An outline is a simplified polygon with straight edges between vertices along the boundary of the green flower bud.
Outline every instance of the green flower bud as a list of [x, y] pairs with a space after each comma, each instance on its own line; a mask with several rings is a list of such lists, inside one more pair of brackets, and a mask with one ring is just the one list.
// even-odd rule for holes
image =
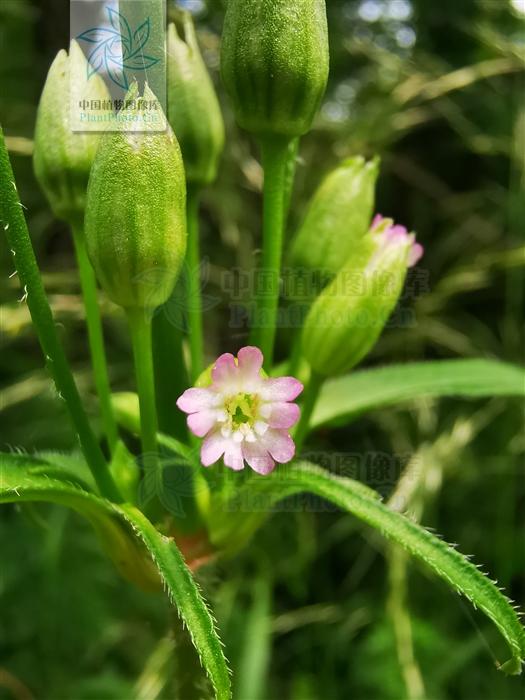
[[329, 69], [328, 37], [325, 4], [324, 0], [229, 0], [224, 23], [221, 56], [221, 71], [224, 84], [231, 98], [238, 123], [248, 131], [257, 135], [279, 135], [296, 138], [308, 131], [324, 94]]
[[347, 159], [327, 175], [311, 199], [306, 214], [292, 245], [291, 258], [293, 266], [310, 271], [324, 271], [330, 279], [342, 267], [356, 244], [367, 233], [372, 217], [375, 198], [375, 186], [379, 170], [379, 158], [367, 162], [360, 156]]
[[[186, 246], [185, 178], [181, 152], [170, 126], [163, 132], [154, 131], [159, 127], [143, 118], [142, 100], [148, 102], [157, 100], [152, 91], [146, 85], [143, 98], [138, 97], [138, 89], [135, 82], [126, 97], [131, 106], [118, 112], [117, 130], [104, 133], [93, 166], [88, 186], [85, 227], [88, 252], [101, 286], [115, 303], [125, 308], [154, 308], [164, 303], [170, 295], [177, 279], [184, 258]], [[136, 131], [139, 119], [141, 131]]]
[[183, 156], [188, 184], [205, 185], [215, 180], [219, 160], [224, 144], [224, 125], [218, 100], [211, 80], [200, 52], [191, 15], [185, 12], [183, 16], [184, 39], [179, 37], [174, 23], [169, 25], [167, 45], [168, 51], [167, 62], [168, 82], [167, 86], [168, 108], [168, 118], [180, 144]]
[[349, 370], [364, 358], [375, 344], [400, 296], [408, 268], [416, 263], [423, 253], [422, 247], [416, 243], [414, 234], [409, 234], [403, 226], [393, 225], [392, 220], [376, 216], [369, 233], [357, 242], [351, 255], [332, 281], [317, 298], [309, 312], [304, 326], [302, 344], [304, 354], [314, 371], [323, 376], [333, 376]]
[[69, 56], [64, 49], [58, 53], [49, 70], [38, 108], [34, 144], [34, 168], [36, 176], [56, 216], [69, 222], [81, 220], [84, 215], [86, 192], [90, 171], [100, 139], [100, 134], [73, 132], [70, 123], [70, 104], [78, 99], [109, 101], [110, 96], [103, 79], [96, 73], [87, 80], [87, 61], [77, 42], [73, 40], [70, 45]]

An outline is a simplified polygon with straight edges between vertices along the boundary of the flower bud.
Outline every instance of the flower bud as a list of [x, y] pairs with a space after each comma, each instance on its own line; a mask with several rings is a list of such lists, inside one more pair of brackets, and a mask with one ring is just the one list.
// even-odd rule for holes
[[379, 158], [367, 162], [360, 156], [347, 159], [327, 175], [311, 199], [306, 214], [292, 245], [291, 252], [292, 263], [297, 268], [309, 271], [322, 271], [329, 278], [336, 274], [348, 258], [357, 242], [367, 233], [372, 216], [375, 198], [375, 185], [379, 170]]
[[[155, 96], [146, 84], [143, 98], [138, 97], [138, 89], [135, 82], [124, 101], [129, 106], [118, 113], [116, 130], [104, 133], [93, 166], [88, 187], [85, 226], [86, 241], [90, 258], [101, 285], [113, 302], [127, 309], [138, 308], [152, 309], [164, 303], [172, 292], [184, 258], [186, 245], [185, 190], [184, 169], [180, 149], [170, 126], [165, 132], [154, 131], [159, 127], [144, 117], [143, 102], [157, 101]], [[136, 131], [139, 120], [142, 131]]]
[[332, 281], [315, 301], [306, 319], [303, 334], [303, 352], [314, 371], [325, 376], [332, 376], [348, 371], [367, 355], [376, 342], [400, 296], [408, 267], [415, 265], [423, 253], [422, 247], [416, 243], [414, 234], [409, 234], [403, 226], [394, 225], [392, 219], [385, 219], [378, 215], [374, 220], [370, 232], [357, 243], [351, 255]]
[[224, 23], [221, 53], [221, 71], [225, 87], [230, 96], [239, 126], [259, 136], [267, 135], [300, 136], [309, 130], [324, 93], [328, 77], [329, 63], [327, 22], [324, 0], [229, 0]]
[[168, 82], [167, 86], [168, 106], [168, 118], [181, 147], [188, 183], [202, 185], [210, 183], [215, 179], [219, 160], [224, 144], [224, 125], [218, 100], [211, 80], [200, 52], [191, 15], [185, 11], [183, 18], [184, 37], [180, 38], [174, 24], [169, 24], [167, 44], [168, 52], [167, 60]]
[[[34, 168], [36, 176], [56, 216], [69, 222], [83, 220], [86, 192], [90, 171], [100, 139], [100, 134], [91, 132], [84, 133], [72, 131], [70, 120], [70, 105], [77, 95], [83, 99], [105, 101], [111, 98], [103, 80], [97, 73], [88, 78], [87, 61], [77, 42], [73, 40], [70, 45], [69, 56], [64, 49], [58, 53], [49, 70], [38, 108], [34, 144]], [[72, 87], [75, 94], [71, 94]]]

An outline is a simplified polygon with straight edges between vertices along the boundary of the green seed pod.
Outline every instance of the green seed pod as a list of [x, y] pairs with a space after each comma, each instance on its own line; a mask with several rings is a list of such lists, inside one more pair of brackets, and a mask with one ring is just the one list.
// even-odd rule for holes
[[183, 15], [184, 38], [179, 37], [174, 23], [169, 25], [167, 44], [168, 53], [167, 60], [168, 81], [167, 86], [168, 108], [168, 118], [181, 147], [188, 183], [199, 185], [207, 185], [216, 178], [218, 163], [224, 144], [224, 125], [218, 100], [211, 80], [200, 52], [191, 15], [185, 11]]
[[270, 135], [297, 137], [309, 130], [326, 88], [329, 66], [327, 20], [324, 0], [229, 0], [224, 23], [221, 53], [221, 71], [224, 84], [230, 96], [239, 126], [259, 136]]
[[[93, 166], [88, 187], [85, 226], [85, 232], [89, 256], [101, 285], [113, 302], [127, 309], [153, 309], [167, 300], [175, 284], [184, 258], [186, 246], [185, 178], [181, 152], [170, 126], [163, 132], [154, 131], [156, 125], [143, 119], [142, 101], [157, 101], [153, 93], [146, 85], [143, 98], [138, 97], [138, 89], [135, 82], [125, 99], [131, 105], [118, 113], [117, 130], [103, 135]], [[136, 131], [139, 119], [142, 131]]]
[[316, 299], [305, 321], [302, 342], [303, 353], [314, 371], [323, 376], [332, 376], [348, 371], [365, 357], [375, 344], [401, 294], [408, 267], [414, 265], [422, 254], [422, 247], [416, 243], [414, 234], [409, 234], [403, 226], [394, 226], [392, 220], [376, 217], [369, 233], [357, 242], [350, 256], [333, 280]]
[[[71, 223], [82, 219], [84, 215], [86, 192], [90, 171], [100, 139], [100, 134], [72, 132], [70, 121], [70, 105], [77, 95], [87, 100], [110, 100], [110, 95], [103, 80], [97, 73], [87, 80], [87, 61], [77, 42], [73, 40], [70, 45], [69, 56], [64, 49], [58, 53], [49, 70], [38, 108], [34, 144], [34, 168], [36, 176], [56, 216]], [[71, 85], [76, 93], [71, 94]]]
[[322, 271], [328, 279], [334, 276], [346, 261], [355, 245], [368, 231], [374, 208], [375, 196], [375, 186], [379, 170], [379, 158], [367, 162], [360, 156], [347, 159], [327, 175], [311, 199], [305, 216], [291, 247], [291, 260], [294, 267], [309, 271]]

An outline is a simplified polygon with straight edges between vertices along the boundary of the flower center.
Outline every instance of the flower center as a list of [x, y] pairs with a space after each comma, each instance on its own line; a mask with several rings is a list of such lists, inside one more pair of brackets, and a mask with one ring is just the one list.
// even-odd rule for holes
[[251, 428], [257, 419], [259, 399], [257, 395], [242, 393], [238, 394], [225, 400], [225, 407], [234, 430], [238, 429], [241, 425], [246, 424]]

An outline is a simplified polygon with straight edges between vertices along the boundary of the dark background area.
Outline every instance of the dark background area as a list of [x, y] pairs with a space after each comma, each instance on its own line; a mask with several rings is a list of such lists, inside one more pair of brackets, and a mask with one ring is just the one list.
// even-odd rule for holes
[[[426, 256], [409, 279], [401, 310], [367, 361], [368, 366], [415, 359], [489, 357], [523, 363], [523, 284], [525, 201], [524, 0], [327, 0], [331, 51], [331, 80], [313, 131], [302, 140], [289, 224], [289, 239], [322, 175], [348, 155], [382, 156], [376, 209], [416, 231]], [[308, 513], [277, 513], [240, 556], [202, 574], [202, 582], [215, 609], [241, 700], [260, 698], [394, 700], [415, 696], [413, 666], [419, 667], [428, 700], [512, 700], [523, 697], [524, 681], [497, 673], [495, 663], [504, 659], [504, 644], [490, 624], [432, 576], [408, 563], [350, 517], [313, 506]], [[161, 598], [141, 593], [119, 580], [87, 525], [59, 508], [38, 507], [21, 513], [7, 506], [0, 513], [0, 698], [85, 699], [169, 698], [172, 661], [168, 604]], [[425, 475], [420, 519], [471, 555], [518, 601], [523, 600], [525, 486], [523, 476], [523, 407], [518, 400], [470, 401], [446, 399], [377, 412], [346, 427], [317, 434], [313, 449], [357, 453], [361, 478], [388, 494], [403, 463], [412, 458]], [[66, 226], [54, 220], [32, 173], [31, 153], [36, 107], [50, 62], [69, 42], [69, 8], [66, 0], [2, 0], [0, 7], [0, 114], [33, 241], [64, 343], [94, 419], [95, 402], [71, 239]], [[231, 268], [252, 269], [259, 241], [261, 172], [256, 145], [236, 127], [219, 80], [219, 46], [224, 4], [217, 0], [179, 2], [194, 12], [202, 49], [219, 93], [228, 130], [218, 181], [204, 193], [201, 221], [203, 253], [207, 261], [204, 292], [211, 302], [205, 318], [208, 358], [245, 344], [245, 329], [232, 329], [222, 275]], [[45, 371], [29, 315], [12, 272], [11, 255], [3, 242], [0, 246], [1, 448], [64, 451], [76, 448], [69, 425]], [[119, 311], [104, 300], [105, 328], [114, 389], [133, 390], [129, 339]], [[409, 611], [415, 659], [411, 661], [395, 633]], [[278, 355], [286, 357], [292, 333], [281, 330]], [[372, 467], [383, 454], [392, 466], [386, 477]]]

